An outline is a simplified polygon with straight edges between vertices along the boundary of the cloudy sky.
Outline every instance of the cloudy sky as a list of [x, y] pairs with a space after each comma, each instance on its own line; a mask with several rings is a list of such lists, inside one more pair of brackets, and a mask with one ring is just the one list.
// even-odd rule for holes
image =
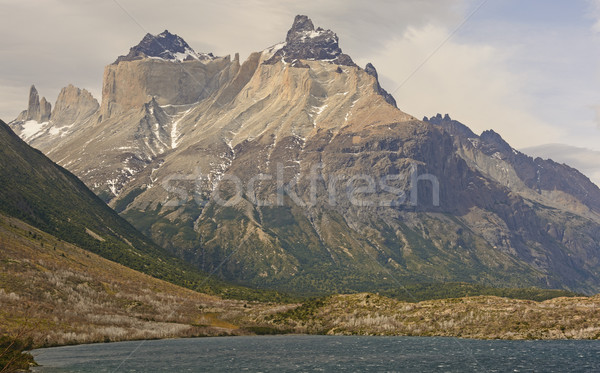
[[[401, 109], [418, 117], [449, 113], [454, 118], [468, 125], [477, 133], [490, 128], [500, 133], [511, 145], [567, 162], [566, 156], [578, 157], [578, 167], [600, 184], [600, 6], [600, 0], [382, 0], [377, 1], [335, 0], [308, 1], [283, 0], [209, 1], [185, 0], [167, 2], [155, 0], [0, 0], [0, 13], [4, 15], [0, 30], [0, 118], [11, 121], [25, 107], [29, 86], [33, 84], [53, 103], [61, 87], [70, 83], [89, 90], [100, 100], [102, 69], [135, 44], [148, 32], [155, 34], [166, 29], [181, 36], [197, 51], [225, 55], [239, 52], [242, 58], [283, 40], [295, 14], [307, 14], [316, 25], [333, 30], [339, 35], [341, 48], [361, 65], [372, 62], [378, 70], [384, 87], [394, 95]], [[578, 147], [573, 153], [564, 146]]]

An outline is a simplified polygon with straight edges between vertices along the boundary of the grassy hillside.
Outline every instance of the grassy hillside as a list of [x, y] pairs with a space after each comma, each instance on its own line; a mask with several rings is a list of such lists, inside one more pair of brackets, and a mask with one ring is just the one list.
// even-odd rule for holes
[[191, 289], [233, 298], [261, 300], [282, 300], [282, 296], [274, 291], [266, 292], [253, 290], [239, 286], [229, 285], [208, 277], [198, 270], [173, 257], [148, 239], [110, 208], [77, 178], [69, 172], [51, 161], [40, 152], [32, 148], [15, 135], [5, 123], [0, 120], [0, 212], [22, 220], [43, 231], [51, 234], [61, 240], [78, 246], [105, 258], [150, 275]]
[[0, 336], [20, 336], [31, 337], [35, 346], [42, 346], [141, 339], [181, 337], [250, 334], [241, 326], [263, 313], [270, 314], [282, 309], [281, 305], [225, 299], [195, 292], [149, 276], [108, 260], [58, 239], [14, 218], [0, 215], [0, 318]]

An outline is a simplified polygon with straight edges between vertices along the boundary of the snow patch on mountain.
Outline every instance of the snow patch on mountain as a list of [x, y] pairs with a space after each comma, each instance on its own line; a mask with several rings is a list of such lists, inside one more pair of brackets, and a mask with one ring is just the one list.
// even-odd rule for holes
[[23, 123], [22, 128], [20, 135], [21, 138], [26, 141], [30, 141], [39, 136], [42, 135], [47, 128], [49, 122], [38, 122], [35, 120], [30, 120]]
[[176, 149], [179, 143], [178, 141], [181, 134], [178, 130], [178, 126], [181, 121], [189, 114], [192, 109], [191, 107], [190, 109], [186, 110], [178, 119], [173, 122], [171, 129], [171, 147], [172, 149]]

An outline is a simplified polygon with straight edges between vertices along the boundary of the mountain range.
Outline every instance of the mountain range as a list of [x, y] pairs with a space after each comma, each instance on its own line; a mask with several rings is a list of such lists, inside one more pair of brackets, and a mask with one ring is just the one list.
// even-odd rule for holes
[[530, 157], [512, 148], [492, 129], [479, 135], [449, 116], [436, 115], [420, 120], [401, 110], [400, 104], [380, 85], [375, 67], [371, 63], [362, 68], [341, 50], [336, 33], [315, 27], [309, 17], [297, 15], [283, 42], [252, 54], [245, 60], [195, 52], [182, 38], [167, 31], [155, 36], [149, 35], [104, 70], [101, 103], [85, 90], [68, 85], [59, 95], [53, 109], [32, 86], [27, 109], [9, 124], [16, 134], [83, 181], [97, 195], [155, 243], [194, 267], [249, 286], [308, 293], [387, 290], [401, 288], [407, 284], [462, 281], [492, 286], [533, 286], [591, 293], [600, 291], [600, 189], [576, 169], [548, 160]]

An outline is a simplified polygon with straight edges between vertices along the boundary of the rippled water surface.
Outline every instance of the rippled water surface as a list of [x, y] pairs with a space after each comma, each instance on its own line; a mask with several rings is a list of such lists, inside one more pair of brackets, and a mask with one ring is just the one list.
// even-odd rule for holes
[[35, 368], [36, 372], [203, 372], [238, 371], [263, 372], [304, 371], [328, 372], [333, 371], [470, 372], [600, 372], [600, 341], [483, 341], [448, 338], [328, 336], [266, 336], [262, 337], [231, 337], [141, 341], [60, 347], [35, 350], [34, 355], [41, 367]]

